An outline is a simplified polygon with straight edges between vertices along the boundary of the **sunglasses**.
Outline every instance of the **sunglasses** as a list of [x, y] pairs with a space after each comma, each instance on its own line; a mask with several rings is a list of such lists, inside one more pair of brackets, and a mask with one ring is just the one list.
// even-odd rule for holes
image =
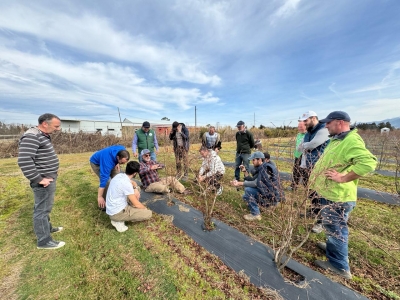
[[143, 157], [149, 157], [151, 155], [149, 154], [144, 154]]

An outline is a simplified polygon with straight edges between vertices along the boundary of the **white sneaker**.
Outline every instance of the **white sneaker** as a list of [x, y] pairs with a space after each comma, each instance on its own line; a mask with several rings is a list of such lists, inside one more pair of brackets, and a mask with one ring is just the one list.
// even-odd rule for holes
[[129, 227], [125, 226], [125, 223], [123, 222], [119, 222], [111, 220], [111, 224], [115, 227], [118, 232], [123, 232], [129, 229], [127, 228]]
[[244, 219], [249, 220], [247, 221], [261, 220], [261, 216], [260, 214], [258, 215], [246, 214], [245, 216], [244, 214]]
[[321, 223], [318, 223], [314, 225], [311, 230], [314, 233], [321, 233], [323, 231], [323, 227]]
[[222, 194], [223, 190], [223, 186], [221, 185], [219, 189], [217, 190], [216, 195], [219, 196]]

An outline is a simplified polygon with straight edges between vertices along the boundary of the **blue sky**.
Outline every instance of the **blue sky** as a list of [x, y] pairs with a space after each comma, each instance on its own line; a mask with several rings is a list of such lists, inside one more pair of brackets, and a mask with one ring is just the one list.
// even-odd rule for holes
[[307, 110], [314, 110], [321, 118], [334, 110], [344, 110], [357, 122], [376, 121], [400, 116], [400, 2], [396, 0], [342, 0], [330, 1], [308, 0], [238, 0], [220, 1], [216, 0], [76, 1], [31, 1], [1, 0], [0, 5], [0, 122], [36, 124], [37, 117], [44, 112], [54, 113], [63, 118], [118, 121], [118, 106], [123, 118], [138, 120], [159, 120], [164, 117], [195, 125], [194, 106], [197, 106], [197, 125], [214, 124], [235, 126], [238, 120], [243, 120], [249, 125], [289, 125], [296, 126], [298, 117]]

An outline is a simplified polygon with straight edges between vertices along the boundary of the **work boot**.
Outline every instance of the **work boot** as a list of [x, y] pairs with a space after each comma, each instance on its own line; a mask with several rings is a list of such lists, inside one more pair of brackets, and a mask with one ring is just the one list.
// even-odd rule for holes
[[346, 279], [352, 279], [352, 274], [349, 272], [351, 271], [346, 271], [342, 269], [343, 270], [335, 268], [337, 267], [332, 266], [330, 262], [328, 261], [326, 261], [316, 260], [315, 263], [317, 266], [326, 270], [329, 270], [338, 275]]
[[249, 221], [260, 220], [261, 220], [261, 216], [260, 214], [258, 215], [246, 214], [245, 216], [244, 214], [244, 219]]

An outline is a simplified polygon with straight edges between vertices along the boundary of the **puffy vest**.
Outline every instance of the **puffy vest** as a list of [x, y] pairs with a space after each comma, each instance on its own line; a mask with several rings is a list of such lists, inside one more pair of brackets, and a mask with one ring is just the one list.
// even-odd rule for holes
[[[315, 164], [324, 151], [324, 150], [331, 140], [328, 138], [324, 143], [311, 150], [306, 151], [305, 153], [306, 157], [306, 167], [308, 168], [312, 168]], [[310, 142], [315, 136], [318, 131], [324, 128], [325, 128], [325, 123], [318, 123], [311, 131], [306, 133], [304, 137], [304, 142]]]
[[257, 179], [257, 188], [264, 199], [268, 200], [273, 204], [275, 204], [281, 200], [281, 196], [284, 197], [283, 190], [280, 186], [279, 177], [278, 171], [275, 165], [271, 162], [265, 162], [259, 167], [259, 171]]
[[136, 131], [136, 133], [138, 140], [137, 144], [138, 148], [138, 153], [140, 153], [143, 149], [147, 149], [153, 152], [154, 150], [155, 145], [154, 144], [154, 137], [155, 133], [154, 130], [150, 129], [147, 134], [141, 129], [140, 129]]

